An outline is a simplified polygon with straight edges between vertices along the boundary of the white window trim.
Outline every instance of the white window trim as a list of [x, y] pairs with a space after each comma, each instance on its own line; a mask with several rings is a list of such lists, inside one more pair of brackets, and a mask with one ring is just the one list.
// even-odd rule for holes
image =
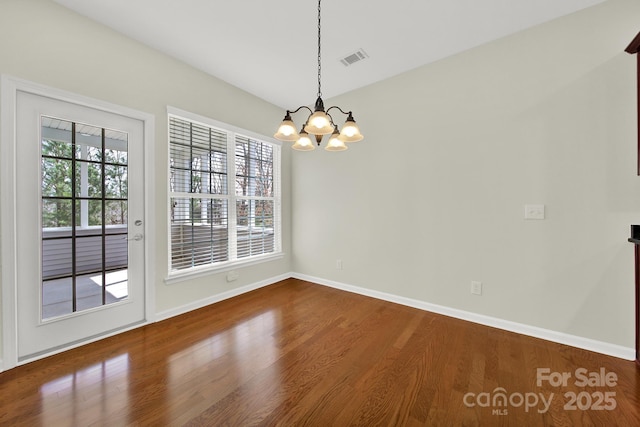
[[165, 284], [170, 285], [181, 282], [202, 277], [209, 276], [212, 274], [222, 273], [234, 270], [238, 268], [243, 268], [268, 262], [284, 258], [284, 254], [282, 252], [272, 253], [241, 260], [233, 262], [229, 261], [212, 265], [203, 265], [175, 272], [171, 272], [164, 280]]
[[[167, 239], [168, 243], [167, 260], [167, 275], [163, 281], [168, 285], [184, 281], [246, 267], [283, 258], [282, 246], [281, 195], [281, 153], [273, 158], [273, 168], [278, 171], [278, 179], [274, 180], [274, 226], [277, 230], [278, 238], [274, 242], [274, 252], [247, 258], [236, 259], [235, 239], [229, 239], [229, 248], [230, 260], [213, 264], [197, 266], [192, 268], [174, 271], [171, 270], [171, 214], [168, 208], [167, 213]], [[167, 135], [169, 135], [170, 116], [188, 120], [206, 126], [219, 129], [237, 135], [260, 141], [271, 143], [280, 150], [282, 144], [274, 139], [219, 121], [167, 105]], [[234, 187], [232, 183], [235, 182], [235, 161], [227, 161], [228, 184], [231, 188], [224, 197], [228, 202], [229, 218], [234, 220], [228, 222], [228, 234], [235, 236], [236, 232], [236, 201], [239, 197], [235, 195]], [[227, 151], [235, 157], [235, 137], [231, 136], [227, 138]], [[167, 176], [170, 176], [170, 156], [171, 144], [167, 140]], [[168, 180], [165, 184], [167, 193], [167, 201], [171, 200], [172, 195]]]

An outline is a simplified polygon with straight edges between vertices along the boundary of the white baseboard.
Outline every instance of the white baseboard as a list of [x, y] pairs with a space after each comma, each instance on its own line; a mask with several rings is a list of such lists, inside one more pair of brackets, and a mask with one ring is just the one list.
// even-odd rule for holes
[[292, 273], [287, 273], [281, 275], [269, 278], [258, 282], [210, 296], [204, 299], [196, 301], [171, 309], [156, 313], [155, 320], [157, 322], [195, 310], [224, 300], [279, 282], [286, 279], [292, 277]]
[[292, 277], [299, 279], [346, 291], [423, 310], [479, 324], [525, 335], [579, 348], [603, 354], [628, 360], [635, 360], [635, 349], [546, 329], [461, 310], [404, 297], [368, 289], [297, 273], [292, 273]]

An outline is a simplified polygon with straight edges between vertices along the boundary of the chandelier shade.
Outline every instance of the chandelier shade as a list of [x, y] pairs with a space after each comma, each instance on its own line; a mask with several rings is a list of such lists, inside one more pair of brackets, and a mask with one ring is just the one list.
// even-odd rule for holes
[[342, 141], [347, 142], [355, 142], [362, 141], [363, 137], [358, 126], [353, 118], [352, 114], [350, 112], [348, 117], [340, 132], [340, 137]]
[[283, 121], [280, 125], [277, 132], [274, 137], [282, 141], [295, 142], [300, 137], [296, 129], [295, 123], [292, 120], [288, 112]]
[[348, 148], [345, 143], [340, 137], [340, 135], [337, 126], [334, 126], [334, 131], [331, 136], [325, 148], [326, 151], [344, 151]]
[[333, 133], [333, 128], [332, 123], [330, 119], [324, 111], [320, 111], [318, 112], [314, 112], [307, 120], [308, 124], [305, 125], [304, 130], [311, 134], [318, 135], [325, 135]]
[[[314, 110], [306, 106], [301, 106], [292, 111], [287, 110], [283, 120], [274, 136], [276, 139], [287, 142], [294, 142], [292, 148], [301, 151], [312, 151], [315, 147], [309, 135], [314, 135], [319, 147], [324, 135], [331, 135], [325, 148], [328, 151], [343, 151], [347, 149], [346, 143], [361, 141], [364, 137], [354, 119], [351, 111], [346, 112], [337, 106], [332, 106], [325, 110], [321, 89], [321, 0], [318, 0], [318, 92]], [[303, 125], [301, 130], [298, 134], [297, 127], [290, 116], [302, 110], [308, 110], [309, 115]], [[336, 125], [330, 113], [333, 109], [348, 116], [341, 130]]]
[[300, 133], [299, 138], [295, 142], [292, 147], [294, 149], [300, 151], [311, 151], [316, 148], [314, 144], [310, 138], [307, 132], [303, 129]]

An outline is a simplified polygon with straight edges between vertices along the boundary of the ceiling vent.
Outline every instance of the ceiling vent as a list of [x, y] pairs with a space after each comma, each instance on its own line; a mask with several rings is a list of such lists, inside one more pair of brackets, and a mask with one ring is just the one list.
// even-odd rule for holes
[[359, 49], [359, 50], [340, 59], [340, 62], [345, 66], [349, 66], [354, 64], [355, 63], [365, 59], [369, 57], [366, 52], [362, 49]]

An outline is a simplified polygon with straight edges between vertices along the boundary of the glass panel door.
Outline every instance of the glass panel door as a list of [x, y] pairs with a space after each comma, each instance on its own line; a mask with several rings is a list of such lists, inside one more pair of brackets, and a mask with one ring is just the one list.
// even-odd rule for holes
[[129, 295], [127, 276], [128, 254], [127, 242], [128, 226], [128, 137], [127, 133], [45, 116], [41, 116], [42, 230], [42, 321], [115, 303], [126, 299]]

